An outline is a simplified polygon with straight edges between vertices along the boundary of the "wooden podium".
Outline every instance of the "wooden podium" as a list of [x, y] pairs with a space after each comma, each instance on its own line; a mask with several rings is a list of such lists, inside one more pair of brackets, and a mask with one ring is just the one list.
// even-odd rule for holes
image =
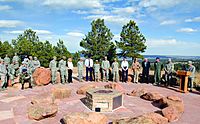
[[192, 73], [188, 71], [178, 70], [177, 73], [178, 76], [179, 74], [180, 78], [180, 91], [184, 93], [187, 93], [188, 91], [188, 76], [192, 75], [190, 74]]

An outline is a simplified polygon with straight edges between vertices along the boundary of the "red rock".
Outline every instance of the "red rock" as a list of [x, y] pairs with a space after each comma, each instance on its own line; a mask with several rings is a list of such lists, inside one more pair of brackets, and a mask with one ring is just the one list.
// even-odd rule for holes
[[180, 114], [175, 107], [171, 106], [167, 107], [163, 109], [162, 108], [162, 112], [163, 116], [169, 120], [169, 122], [172, 122], [177, 120], [182, 116]]
[[132, 76], [129, 75], [128, 78], [128, 82], [132, 82]]
[[76, 93], [79, 94], [85, 95], [87, 90], [94, 88], [96, 88], [96, 85], [94, 84], [88, 84], [86, 85], [85, 85], [79, 88]]
[[171, 106], [175, 107], [179, 113], [183, 113], [184, 111], [184, 106], [183, 101], [179, 98], [175, 96], [169, 96], [164, 98], [163, 98], [159, 100], [159, 104], [160, 108], [163, 108]]
[[55, 99], [59, 99], [68, 98], [71, 94], [71, 89], [68, 88], [63, 86], [58, 86], [53, 88], [52, 89], [52, 95], [53, 95]]
[[118, 83], [111, 83], [109, 84], [104, 86], [104, 88], [109, 89], [114, 89], [120, 92], [125, 93], [125, 89]]
[[151, 101], [155, 101], [159, 100], [164, 97], [163, 95], [155, 92], [148, 92], [141, 96], [143, 99]]
[[80, 113], [72, 113], [65, 116], [63, 118], [65, 124], [107, 124], [108, 120], [108, 119], [105, 115], [98, 113], [92, 112], [88, 113], [84, 113], [78, 112]]
[[32, 105], [28, 107], [28, 115], [29, 119], [40, 120], [46, 118], [55, 116], [58, 110], [58, 106], [54, 104], [49, 104], [39, 103], [37, 104], [32, 104]]
[[146, 114], [143, 116], [146, 117], [152, 120], [157, 124], [168, 124], [168, 119], [157, 113], [152, 113], [154, 112]]
[[147, 93], [147, 90], [143, 88], [142, 89], [140, 88], [136, 89], [135, 88], [132, 92], [127, 94], [127, 95], [131, 96], [135, 96], [139, 97]]
[[118, 119], [113, 121], [112, 124], [156, 124], [153, 120], [143, 116], [139, 116], [134, 118]]
[[50, 83], [51, 79], [51, 73], [50, 69], [41, 67], [39, 68], [37, 68], [34, 72], [32, 76], [33, 76], [33, 79], [36, 85], [45, 85]]

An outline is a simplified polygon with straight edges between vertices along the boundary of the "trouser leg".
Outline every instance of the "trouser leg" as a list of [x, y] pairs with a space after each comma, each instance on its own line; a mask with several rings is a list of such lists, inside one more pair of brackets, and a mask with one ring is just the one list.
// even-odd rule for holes
[[126, 71], [122, 70], [122, 82], [125, 82], [125, 72]]
[[116, 81], [116, 72], [113, 72], [113, 82]]
[[52, 70], [52, 84], [55, 84], [56, 82], [56, 71], [54, 70]]
[[93, 68], [92, 67], [89, 69], [90, 73], [90, 81], [94, 80], [93, 79], [92, 76], [93, 78]]
[[108, 81], [109, 77], [109, 69], [106, 69], [106, 81]]
[[125, 78], [125, 82], [128, 81], [128, 70], [126, 70], [125, 73], [126, 74]]
[[6, 75], [1, 75], [1, 77], [2, 83], [1, 88], [6, 88], [6, 87], [7, 81], [6, 83], [7, 79]]

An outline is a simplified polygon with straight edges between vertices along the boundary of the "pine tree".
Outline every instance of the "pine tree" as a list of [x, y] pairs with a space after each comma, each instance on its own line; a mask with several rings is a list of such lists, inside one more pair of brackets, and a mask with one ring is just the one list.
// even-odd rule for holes
[[113, 35], [110, 30], [105, 26], [104, 21], [103, 19], [99, 19], [92, 21], [91, 26], [92, 26], [92, 30], [89, 32], [88, 33], [85, 38], [84, 37], [80, 43], [80, 46], [86, 49], [81, 52], [87, 56], [87, 55], [91, 55], [93, 59], [97, 60], [101, 59], [105, 56], [108, 56], [109, 48], [110, 50], [111, 41], [113, 37]]
[[144, 35], [140, 32], [139, 28], [133, 20], [130, 20], [130, 22], [128, 24], [124, 25], [120, 34], [120, 42], [116, 41], [116, 43], [119, 49], [121, 50], [119, 54], [121, 56], [131, 57], [133, 61], [134, 58], [143, 58], [143, 56], [139, 53], [145, 52], [146, 46], [145, 44], [146, 40]]

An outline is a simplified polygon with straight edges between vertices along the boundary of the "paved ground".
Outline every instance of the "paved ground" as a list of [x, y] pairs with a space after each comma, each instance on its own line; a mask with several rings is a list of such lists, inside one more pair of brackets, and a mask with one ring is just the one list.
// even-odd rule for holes
[[[60, 124], [60, 119], [66, 114], [72, 112], [89, 112], [91, 111], [79, 100], [85, 96], [81, 95], [76, 95], [76, 91], [80, 86], [88, 84], [85, 82], [81, 83], [74, 81], [75, 83], [71, 84], [63, 85], [63, 87], [67, 87], [72, 89], [72, 93], [71, 97], [61, 100], [56, 100], [57, 105], [58, 103], [59, 108], [58, 112], [56, 116], [52, 118], [48, 118], [40, 121], [29, 120], [27, 116], [27, 106], [29, 106], [31, 98], [49, 92], [54, 85], [50, 84], [46, 86], [34, 87], [33, 89], [17, 90], [19, 89], [10, 88], [6, 91], [0, 92], [0, 124]], [[185, 107], [185, 111], [180, 120], [172, 124], [195, 124], [199, 123], [200, 103], [200, 96], [197, 91], [197, 93], [189, 93], [185, 94], [177, 92], [173, 89], [169, 89], [160, 87], [153, 86], [150, 84], [126, 84], [120, 83], [126, 90], [127, 93], [132, 91], [133, 89], [141, 87], [151, 91], [161, 92], [160, 93], [166, 96], [170, 95], [174, 95], [178, 96], [183, 99]], [[160, 109], [155, 107], [148, 101], [135, 97], [128, 96], [124, 95], [124, 106], [118, 109], [113, 112], [108, 113], [104, 113], [109, 117], [109, 119], [125, 117], [131, 116], [134, 117], [145, 113], [155, 111]], [[97, 85], [102, 86], [108, 84], [100, 82], [102, 83], [96, 83]], [[60, 84], [55, 84], [58, 85]]]

